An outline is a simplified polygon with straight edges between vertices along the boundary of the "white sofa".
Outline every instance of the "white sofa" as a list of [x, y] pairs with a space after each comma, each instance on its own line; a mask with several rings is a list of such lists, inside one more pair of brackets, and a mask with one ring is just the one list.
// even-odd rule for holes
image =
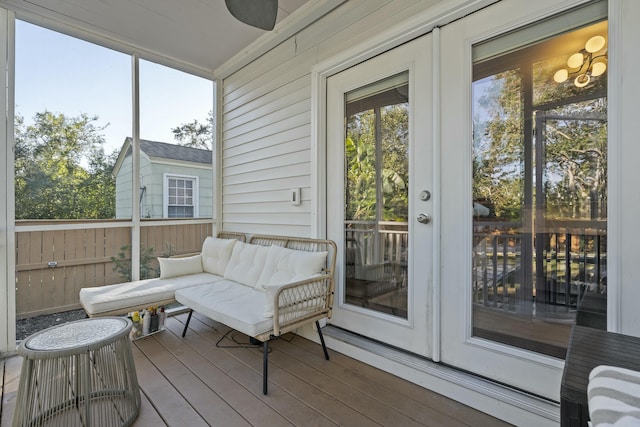
[[176, 258], [159, 258], [161, 278], [144, 280], [95, 288], [85, 288], [80, 291], [81, 304], [90, 316], [125, 313], [133, 308], [159, 304], [175, 300], [191, 309], [183, 332], [185, 336], [194, 310], [262, 342], [264, 347], [263, 393], [267, 394], [268, 341], [305, 325], [315, 323], [326, 359], [329, 358], [318, 320], [330, 317], [333, 300], [336, 245], [333, 241], [279, 236], [253, 235], [247, 244], [237, 236], [220, 234], [218, 238], [209, 237], [204, 241], [201, 254]]

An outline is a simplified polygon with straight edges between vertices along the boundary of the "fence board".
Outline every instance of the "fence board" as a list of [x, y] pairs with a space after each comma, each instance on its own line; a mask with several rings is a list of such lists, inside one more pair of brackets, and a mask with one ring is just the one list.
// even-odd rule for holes
[[[78, 296], [81, 288], [107, 285], [124, 281], [119, 272], [115, 271], [111, 257], [116, 257], [123, 246], [131, 246], [131, 229], [127, 227], [88, 228], [78, 223], [77, 228], [62, 230], [24, 231], [16, 233], [16, 315], [18, 319], [80, 308]], [[179, 224], [141, 227], [141, 243], [146, 247], [154, 247], [154, 256], [161, 256], [165, 250], [165, 244], [171, 245], [174, 254], [179, 254], [199, 251], [205, 238], [212, 234], [213, 224]], [[57, 261], [57, 267], [53, 268], [48, 266], [48, 261]], [[61, 224], [53, 221], [47, 224]], [[43, 221], [37, 225], [47, 225]], [[132, 251], [127, 250], [127, 258]]]

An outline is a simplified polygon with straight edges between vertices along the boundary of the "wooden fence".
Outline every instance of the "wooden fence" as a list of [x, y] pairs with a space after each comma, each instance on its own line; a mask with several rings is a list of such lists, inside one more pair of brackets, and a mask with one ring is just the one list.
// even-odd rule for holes
[[[18, 222], [16, 236], [16, 319], [22, 319], [42, 314], [50, 314], [79, 308], [79, 292], [81, 288], [100, 286], [123, 282], [124, 278], [115, 270], [111, 257], [117, 257], [122, 247], [131, 245], [131, 229], [127, 223], [119, 227], [117, 222], [107, 222], [109, 226], [99, 226], [106, 221], [95, 222], [87, 221], [79, 222], [39, 221], [37, 222]], [[173, 254], [199, 252], [205, 238], [212, 234], [212, 222], [193, 223], [145, 226], [141, 227], [141, 243], [144, 248], [153, 248], [155, 256], [162, 255], [166, 248], [171, 247]], [[125, 256], [130, 257], [130, 249]], [[26, 228], [30, 231], [19, 231]]]

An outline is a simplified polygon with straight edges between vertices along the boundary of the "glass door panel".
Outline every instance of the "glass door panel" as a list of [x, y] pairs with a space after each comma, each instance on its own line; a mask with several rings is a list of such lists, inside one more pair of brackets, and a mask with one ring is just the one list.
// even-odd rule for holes
[[409, 122], [408, 71], [346, 94], [345, 181], [345, 246], [348, 254], [345, 259], [346, 285], [345, 302], [407, 319], [408, 203], [408, 155], [409, 149], [408, 126]]
[[[606, 113], [606, 77], [592, 70], [597, 60], [606, 58], [606, 20], [478, 63], [474, 66], [473, 111], [475, 119], [473, 173], [473, 335], [564, 359], [571, 327], [578, 312], [585, 323], [606, 329], [606, 166], [607, 162]], [[576, 41], [601, 40], [603, 45], [593, 52], [582, 49], [579, 53], [582, 62], [567, 72], [566, 58], [570, 58]], [[584, 87], [579, 77], [584, 75], [589, 81]]]

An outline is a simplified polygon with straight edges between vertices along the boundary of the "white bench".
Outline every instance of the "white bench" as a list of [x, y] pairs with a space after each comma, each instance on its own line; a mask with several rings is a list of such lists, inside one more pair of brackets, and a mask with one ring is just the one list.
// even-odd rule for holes
[[326, 240], [277, 236], [253, 235], [247, 244], [243, 241], [244, 235], [221, 234], [219, 238], [207, 237], [200, 254], [175, 258], [160, 258], [161, 278], [106, 286], [99, 288], [85, 288], [80, 291], [81, 304], [90, 316], [123, 313], [139, 307], [177, 301], [191, 309], [182, 335], [185, 337], [193, 310], [262, 342], [264, 349], [263, 393], [267, 394], [268, 341], [306, 325], [315, 323], [326, 359], [329, 358], [318, 320], [330, 317], [333, 302], [336, 247], [334, 242]]

